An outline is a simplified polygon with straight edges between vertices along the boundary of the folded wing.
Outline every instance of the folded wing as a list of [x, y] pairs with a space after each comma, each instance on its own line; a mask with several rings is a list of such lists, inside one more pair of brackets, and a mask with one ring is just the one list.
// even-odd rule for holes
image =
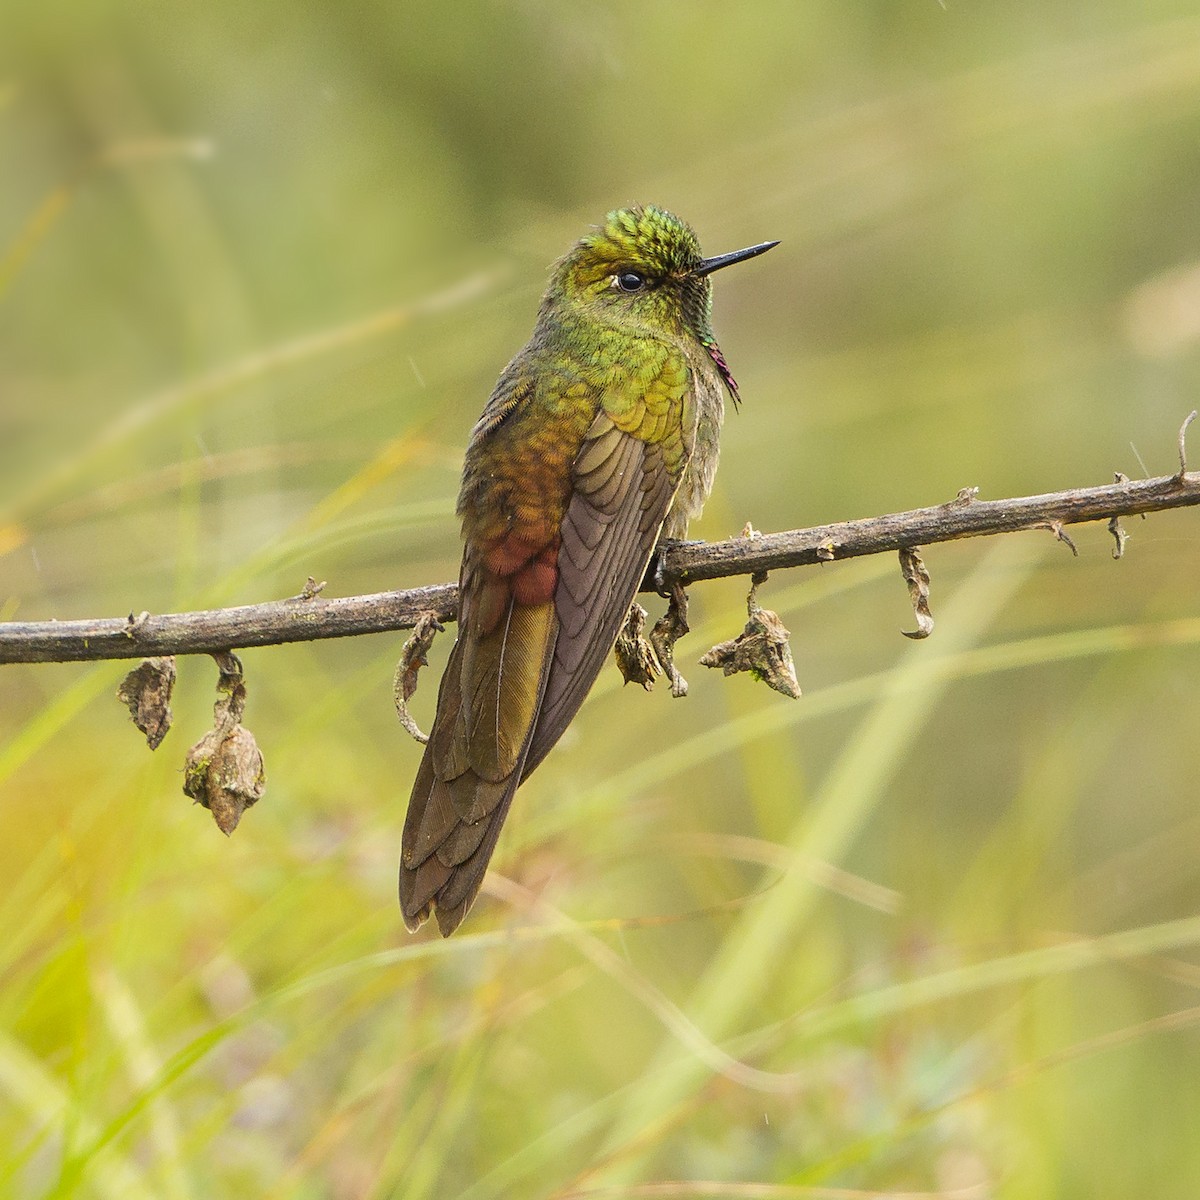
[[591, 424], [571, 468], [571, 492], [556, 540], [526, 542], [517, 530], [490, 544], [466, 546], [460, 582], [461, 607], [458, 638], [442, 680], [434, 726], [415, 783], [404, 828], [399, 897], [407, 926], [414, 929], [434, 911], [443, 936], [458, 926], [475, 898], [517, 785], [540, 763], [576, 713], [606, 659], [646, 569], [679, 482], [683, 464], [669, 472], [660, 447], [620, 428], [603, 411]]

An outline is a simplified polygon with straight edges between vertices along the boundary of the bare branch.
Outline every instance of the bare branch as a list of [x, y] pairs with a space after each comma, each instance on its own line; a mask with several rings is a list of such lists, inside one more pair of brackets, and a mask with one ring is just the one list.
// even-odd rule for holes
[[102, 660], [176, 654], [212, 654], [231, 647], [243, 648], [410, 629], [424, 612], [434, 612], [441, 621], [455, 620], [458, 591], [453, 583], [428, 587], [343, 598], [297, 598], [216, 610], [145, 616], [131, 621], [128, 617], [70, 621], [0, 623], [0, 663]]
[[[715, 542], [673, 542], [664, 544], [660, 555], [662, 580], [691, 584], [703, 580], [775, 570], [929, 545], [961, 538], [1057, 527], [1200, 504], [1200, 473], [1182, 471], [1174, 475], [1005, 500], [981, 501], [965, 488], [948, 504], [811, 528]], [[411, 629], [422, 614], [432, 612], [442, 622], [455, 619], [458, 591], [453, 583], [363, 596], [326, 599], [306, 592], [293, 599], [212, 611], [89, 620], [0, 623], [0, 663], [102, 660], [219, 652], [230, 649]], [[654, 590], [654, 580], [646, 580], [642, 591]]]
[[1200, 472], [1004, 500], [982, 501], [962, 496], [944, 505], [812, 528], [711, 543], [684, 543], [666, 548], [666, 578], [678, 574], [687, 582], [844, 559], [964, 538], [1046, 528], [1053, 522], [1068, 525], [1200, 504]]

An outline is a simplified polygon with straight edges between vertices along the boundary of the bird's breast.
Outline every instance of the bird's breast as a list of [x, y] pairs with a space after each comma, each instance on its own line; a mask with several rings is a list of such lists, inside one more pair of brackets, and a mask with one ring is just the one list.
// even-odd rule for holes
[[692, 377], [691, 407], [694, 436], [691, 452], [680, 486], [663, 527], [662, 537], [677, 539], [686, 537], [689, 521], [700, 514], [712, 489], [718, 462], [720, 432], [724, 416], [724, 399], [723, 384], [706, 354], [702, 360], [697, 356], [689, 363]]

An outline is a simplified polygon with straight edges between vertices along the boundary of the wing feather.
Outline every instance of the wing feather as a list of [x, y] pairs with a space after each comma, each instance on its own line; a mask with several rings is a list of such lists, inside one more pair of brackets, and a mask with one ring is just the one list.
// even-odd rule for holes
[[586, 442], [575, 462], [574, 491], [563, 522], [558, 585], [555, 601], [559, 629], [538, 714], [521, 775], [527, 777], [554, 745], [579, 708], [607, 658], [641, 582], [679, 483], [667, 471], [659, 448], [627, 433], [602, 428], [598, 436]]

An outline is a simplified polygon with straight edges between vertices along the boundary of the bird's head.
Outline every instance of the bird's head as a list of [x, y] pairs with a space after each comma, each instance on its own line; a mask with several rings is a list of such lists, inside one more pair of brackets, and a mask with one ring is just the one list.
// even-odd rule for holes
[[620, 209], [609, 213], [602, 225], [579, 241], [558, 264], [546, 301], [560, 298], [585, 307], [606, 324], [634, 324], [677, 336], [689, 334], [707, 346], [712, 340], [710, 275], [715, 270], [757, 256], [779, 243], [769, 242], [705, 260], [695, 233], [688, 224], [666, 210], [650, 205]]

